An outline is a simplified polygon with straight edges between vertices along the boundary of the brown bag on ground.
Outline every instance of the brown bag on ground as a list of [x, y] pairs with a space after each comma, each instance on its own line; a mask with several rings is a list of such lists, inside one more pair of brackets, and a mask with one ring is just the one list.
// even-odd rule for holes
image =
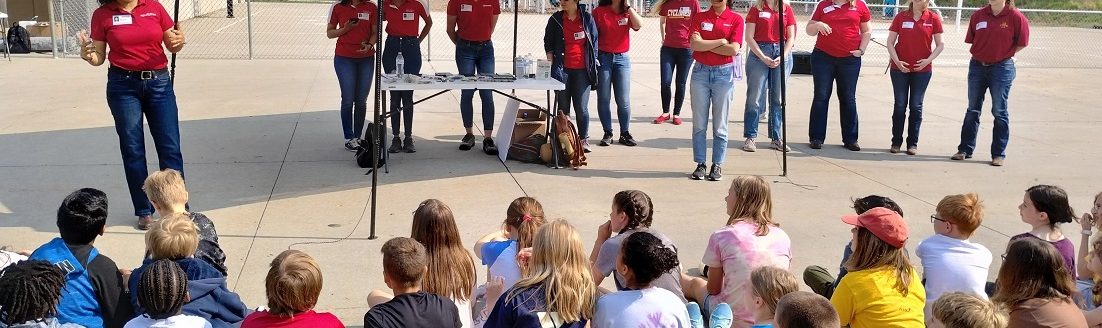
[[586, 166], [586, 156], [575, 126], [570, 120], [560, 109], [553, 120], [553, 126], [555, 137], [550, 142], [557, 142], [561, 145], [563, 161], [573, 169], [577, 169], [582, 166]]

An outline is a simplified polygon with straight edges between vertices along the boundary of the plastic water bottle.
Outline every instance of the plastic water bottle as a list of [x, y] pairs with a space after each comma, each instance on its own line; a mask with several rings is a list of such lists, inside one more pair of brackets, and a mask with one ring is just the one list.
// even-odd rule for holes
[[529, 53], [525, 56], [526, 68], [524, 74], [526, 78], [530, 78], [534, 77], [535, 69], [535, 61], [533, 58], [531, 53]]
[[519, 79], [523, 78], [525, 67], [524, 59], [523, 58], [518, 56], [519, 57], [514, 58], [514, 68], [516, 72], [516, 78]]
[[394, 72], [400, 76], [401, 76], [405, 74], [404, 65], [404, 58], [401, 52], [399, 51], [396, 58], [396, 72]]

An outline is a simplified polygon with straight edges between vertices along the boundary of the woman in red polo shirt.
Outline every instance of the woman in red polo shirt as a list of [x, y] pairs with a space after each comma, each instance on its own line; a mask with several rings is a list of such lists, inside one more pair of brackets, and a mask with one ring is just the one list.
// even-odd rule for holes
[[[891, 147], [890, 153], [900, 153], [903, 140], [903, 132], [907, 117], [908, 102], [910, 111], [910, 121], [907, 127], [906, 151], [907, 155], [915, 155], [922, 118], [922, 108], [924, 96], [932, 75], [932, 62], [944, 49], [941, 35], [943, 31], [940, 17], [928, 9], [929, 0], [911, 0], [906, 11], [897, 15], [889, 29], [889, 35], [887, 41], [889, 54], [891, 58], [891, 76], [894, 92], [894, 104]], [[937, 45], [931, 49], [931, 41]]]
[[1013, 0], [988, 0], [989, 4], [974, 13], [971, 17], [965, 41], [971, 44], [972, 59], [969, 66], [968, 81], [968, 93], [969, 103], [962, 127], [961, 138], [957, 153], [950, 158], [954, 160], [963, 160], [971, 157], [975, 147], [985, 93], [990, 90], [992, 101], [992, 113], [995, 119], [991, 149], [992, 160], [990, 164], [994, 166], [1003, 166], [1005, 158], [1005, 152], [1009, 139], [1008, 96], [1011, 85], [1016, 75], [1014, 55], [1029, 44], [1029, 22], [1025, 16], [1015, 8]]
[[[749, 51], [746, 60], [747, 90], [744, 111], [744, 143], [742, 149], [749, 152], [756, 151], [755, 139], [757, 136], [759, 117], [768, 107], [768, 136], [771, 140], [770, 146], [772, 149], [788, 151], [788, 146], [784, 144], [781, 137], [783, 120], [780, 91], [781, 83], [786, 83], [793, 67], [791, 54], [796, 26], [796, 20], [791, 7], [786, 1], [774, 0], [758, 0], [756, 4], [750, 8], [746, 16], [746, 45]], [[785, 49], [780, 48], [779, 24], [783, 21], [784, 29]], [[779, 68], [782, 54], [786, 64], [783, 73]], [[783, 20], [777, 10], [783, 4]]]
[[[696, 0], [660, 0], [653, 6], [659, 17], [659, 31], [661, 35], [662, 45], [660, 52], [660, 76], [662, 107], [663, 113], [654, 120], [653, 124], [661, 124], [668, 120], [675, 125], [682, 125], [680, 114], [685, 95], [689, 72], [693, 60], [689, 40], [691, 32], [691, 17], [700, 11], [700, 6]], [[671, 98], [673, 102], [673, 108], [672, 117], [670, 112]], [[675, 84], [675, 89], [671, 91], [671, 84]]]
[[[743, 39], [744, 22], [741, 16], [729, 10], [731, 0], [711, 0], [711, 8], [693, 16], [690, 42], [696, 64], [693, 69], [690, 84], [690, 102], [693, 114], [692, 141], [694, 162], [698, 165], [689, 178], [696, 180], [720, 181], [722, 177], [722, 165], [725, 159], [727, 144], [728, 118], [732, 93], [734, 89], [734, 56], [741, 51]], [[709, 115], [711, 115], [713, 136], [712, 149], [712, 165], [710, 171], [706, 172], [707, 134]]]
[[629, 31], [638, 31], [641, 27], [641, 18], [635, 10], [623, 0], [600, 0], [597, 7], [592, 12], [600, 38], [598, 45], [598, 58], [601, 63], [598, 72], [597, 102], [598, 113], [604, 132], [599, 146], [608, 146], [612, 144], [611, 103], [614, 92], [616, 102], [620, 136], [617, 142], [626, 146], [635, 146], [636, 142], [629, 131], [631, 112], [629, 101], [630, 93], [630, 76], [631, 64], [627, 53], [630, 45]]
[[853, 151], [861, 151], [858, 142], [858, 115], [855, 94], [861, 66], [861, 59], [871, 38], [869, 23], [871, 15], [864, 2], [860, 0], [824, 0], [818, 4], [806, 28], [808, 35], [817, 36], [816, 45], [811, 57], [814, 86], [814, 96], [810, 113], [809, 135], [810, 147], [814, 149], [821, 149], [826, 137], [827, 116], [832, 89], [836, 80], [837, 82], [841, 129], [844, 148]]
[[597, 57], [599, 33], [595, 25], [594, 18], [577, 0], [563, 0], [558, 3], [562, 10], [551, 15], [545, 27], [544, 46], [547, 58], [552, 61], [551, 74], [553, 78], [565, 84], [565, 90], [556, 92], [557, 107], [569, 116], [572, 103], [576, 114], [576, 123], [585, 153], [590, 151], [588, 140], [589, 118], [588, 106], [590, 90], [598, 83], [596, 73], [599, 68]]
[[167, 69], [168, 61], [164, 53], [165, 48], [174, 54], [184, 47], [184, 33], [174, 28], [173, 19], [159, 2], [150, 0], [99, 0], [100, 6], [93, 12], [90, 25], [91, 37], [82, 32], [78, 37], [82, 47], [81, 58], [93, 66], [100, 66], [106, 61], [110, 62], [107, 79], [107, 102], [113, 116], [119, 140], [127, 183], [139, 228], [145, 230], [152, 221], [153, 208], [141, 187], [148, 174], [146, 159], [143, 126], [143, 116], [147, 121], [157, 152], [160, 169], [170, 168], [183, 172], [183, 161], [180, 146], [178, 111], [172, 82]]
[[[420, 42], [426, 38], [433, 23], [423, 4], [417, 0], [391, 0], [383, 2], [384, 18], [387, 23], [385, 29], [387, 36], [384, 44], [382, 64], [386, 73], [419, 74], [422, 64]], [[412, 139], [413, 107], [413, 91], [391, 91], [390, 104], [392, 133], [393, 139], [388, 150], [391, 153], [405, 152], [412, 153], [416, 151]], [[404, 72], [396, 72], [396, 59], [399, 53], [403, 56], [404, 64]], [[399, 139], [401, 123], [404, 123], [405, 129], [404, 139]], [[418, 33], [421, 18], [425, 23]]]
[[375, 32], [377, 7], [374, 3], [357, 0], [343, 0], [332, 6], [326, 31], [327, 38], [336, 38], [334, 65], [341, 91], [341, 105], [340, 112], [344, 139], [346, 139], [345, 148], [350, 151], [356, 151], [359, 146], [358, 138], [362, 132], [366, 115], [366, 100], [373, 78], [376, 34]]

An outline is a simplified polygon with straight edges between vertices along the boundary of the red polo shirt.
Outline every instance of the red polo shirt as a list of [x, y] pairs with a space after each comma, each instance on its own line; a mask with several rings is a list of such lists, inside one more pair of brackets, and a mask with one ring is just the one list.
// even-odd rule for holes
[[687, 49], [691, 47], [689, 39], [692, 28], [691, 17], [700, 11], [699, 6], [696, 0], [668, 0], [662, 4], [659, 13], [660, 16], [665, 17], [665, 27], [663, 45], [667, 47]]
[[[778, 13], [767, 5], [763, 5], [763, 9], [759, 10], [756, 6], [751, 6], [745, 20], [747, 24], [755, 24], [754, 39], [757, 42], [762, 42], [775, 43], [779, 42], [778, 21]], [[785, 38], [786, 42], [791, 40], [791, 33], [788, 32], [787, 27], [796, 25], [796, 20], [790, 5], [784, 4], [784, 11]]]
[[97, 41], [106, 41], [109, 50], [107, 57], [110, 64], [124, 69], [136, 71], [164, 69], [167, 65], [167, 59], [162, 45], [164, 32], [172, 28], [174, 24], [172, 18], [158, 1], [138, 0], [137, 4], [129, 13], [119, 7], [117, 2], [113, 1], [96, 9], [93, 14], [90, 22], [91, 38]]
[[629, 19], [629, 15], [626, 11], [623, 13], [617, 13], [609, 6], [600, 6], [591, 11], [595, 21], [599, 36], [598, 45], [599, 50], [611, 53], [623, 53], [628, 51], [630, 46], [629, 32], [632, 28]]
[[[726, 9], [718, 16], [713, 9], [700, 12], [692, 17], [693, 32], [699, 32], [701, 36], [704, 40], [712, 40], [725, 39], [732, 43], [743, 44], [743, 36], [744, 22], [742, 17], [728, 9]], [[733, 62], [733, 56], [725, 56], [709, 51], [693, 51], [693, 59], [703, 64], [713, 66], [727, 64]]]
[[989, 63], [993, 63], [1005, 60], [1014, 56], [1015, 48], [1028, 46], [1029, 40], [1029, 23], [1027, 18], [1018, 10], [1008, 7], [1004, 9], [996, 16], [989, 5], [974, 13], [971, 17], [968, 31], [964, 42], [971, 44], [970, 51], [974, 60]]
[[371, 36], [371, 30], [376, 24], [374, 21], [376, 16], [377, 8], [375, 4], [370, 2], [365, 2], [355, 7], [350, 3], [346, 5], [338, 3], [333, 5], [330, 16], [329, 24], [341, 28], [348, 24], [351, 19], [355, 18], [359, 20], [356, 26], [349, 30], [343, 35], [337, 38], [335, 53], [337, 56], [353, 58], [364, 58], [372, 56], [374, 52], [363, 53], [358, 51], [362, 45], [361, 43], [368, 40]]
[[[943, 33], [942, 25], [940, 17], [929, 10], [925, 10], [921, 15], [919, 20], [915, 21], [911, 11], [905, 11], [897, 15], [888, 30], [898, 33], [897, 42], [894, 46], [900, 61], [910, 64], [909, 69], [913, 69], [919, 60], [927, 58], [932, 54], [932, 47], [933, 35]], [[932, 64], [925, 67], [921, 72], [932, 72]], [[891, 69], [900, 70], [895, 62], [891, 60]]]
[[573, 20], [568, 19], [564, 13], [562, 22], [564, 41], [564, 67], [570, 69], [586, 69], [584, 58], [585, 52], [586, 41], [587, 36], [582, 26], [582, 20], [580, 15]]
[[424, 7], [418, 0], [406, 0], [401, 6], [396, 6], [390, 1], [385, 2], [384, 14], [384, 18], [387, 22], [385, 31], [389, 36], [408, 37], [414, 37], [419, 36], [419, 26], [420, 18], [428, 17]]
[[458, 38], [469, 41], [474, 41], [478, 42], [489, 41], [493, 32], [492, 17], [501, 14], [499, 0], [449, 0], [447, 8], [447, 16], [456, 16], [457, 32]]
[[831, 0], [824, 0], [819, 3], [812, 15], [811, 20], [825, 23], [832, 29], [832, 33], [828, 35], [818, 34], [815, 48], [821, 50], [834, 57], [848, 57], [853, 55], [849, 51], [859, 50], [861, 38], [860, 24], [871, 20], [870, 12], [862, 0], [855, 0], [854, 4], [845, 3], [840, 6], [835, 6]]

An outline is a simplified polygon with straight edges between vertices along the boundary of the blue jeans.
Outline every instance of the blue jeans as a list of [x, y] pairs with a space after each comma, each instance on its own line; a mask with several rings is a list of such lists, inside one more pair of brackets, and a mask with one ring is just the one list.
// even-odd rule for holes
[[[466, 41], [457, 38], [455, 55], [458, 72], [462, 75], [473, 76], [476, 72], [480, 75], [488, 75], [495, 73], [494, 50], [491, 40], [483, 43]], [[494, 130], [495, 109], [491, 90], [478, 90], [482, 106], [482, 112], [483, 130], [490, 131]], [[463, 124], [465, 128], [471, 128], [473, 124], [473, 103], [474, 89], [463, 89], [461, 93], [460, 109]]]
[[[907, 132], [906, 144], [908, 148], [917, 146], [922, 118], [922, 112], [924, 96], [932, 76], [932, 72], [917, 72], [905, 73], [894, 69], [890, 71], [894, 94], [894, 109], [892, 119], [893, 123], [892, 128], [893, 137], [891, 143], [893, 147], [901, 146], [904, 140], [903, 136], [904, 126], [908, 127]], [[910, 111], [910, 121], [907, 125], [907, 111], [908, 107]]]
[[713, 165], [722, 165], [724, 161], [727, 145], [728, 116], [734, 84], [731, 64], [716, 66], [705, 65], [698, 62], [694, 66], [690, 86], [691, 107], [693, 116], [692, 121], [692, 141], [694, 163], [706, 163], [706, 153], [707, 131], [709, 117], [711, 113], [713, 137], [712, 148], [713, 148], [712, 161]]
[[969, 103], [962, 127], [961, 140], [957, 150], [970, 156], [975, 149], [976, 139], [980, 124], [980, 117], [985, 95], [985, 91], [990, 90], [992, 101], [991, 111], [995, 119], [992, 139], [991, 152], [992, 158], [1004, 158], [1006, 149], [1009, 139], [1009, 125], [1008, 102], [1009, 92], [1016, 74], [1016, 70], [1013, 58], [989, 66], [985, 66], [976, 60], [971, 61], [968, 74], [968, 93]]
[[[661, 94], [663, 113], [670, 113], [671, 91], [671, 84], [676, 82], [675, 89], [673, 93], [673, 115], [680, 115], [685, 95], [686, 86], [690, 69], [693, 62], [691, 49], [683, 48], [675, 48], [662, 46], [660, 51], [661, 87]], [[674, 76], [676, 70], [676, 80]]]
[[[744, 138], [757, 138], [759, 117], [766, 107], [766, 96], [768, 92], [768, 107], [769, 111], [768, 124], [768, 137], [773, 140], [779, 140], [781, 136], [781, 127], [783, 123], [783, 113], [781, 109], [781, 97], [780, 90], [782, 81], [787, 81], [792, 71], [792, 56], [788, 55], [784, 60], [786, 64], [783, 80], [781, 74], [780, 68], [770, 68], [755, 55], [748, 54], [746, 64], [747, 90], [744, 114]], [[759, 42], [758, 45], [764, 55], [770, 58], [777, 58], [781, 51], [778, 43], [771, 43]]]
[[106, 91], [107, 101], [112, 114], [119, 139], [121, 154], [130, 197], [133, 203], [135, 216], [149, 216], [155, 211], [142, 188], [144, 181], [148, 175], [143, 126], [143, 116], [147, 120], [157, 153], [160, 169], [172, 168], [183, 173], [183, 162], [180, 141], [178, 110], [173, 87], [167, 70], [157, 74], [151, 79], [143, 80], [112, 68], [108, 72], [108, 79]]
[[341, 102], [340, 113], [344, 139], [360, 138], [366, 115], [366, 99], [372, 84], [374, 69], [374, 57], [360, 58], [353, 58], [338, 56], [334, 56], [334, 65], [341, 92]]
[[629, 100], [630, 94], [630, 83], [631, 63], [627, 53], [617, 54], [601, 51], [598, 55], [599, 60], [602, 64], [598, 71], [598, 86], [597, 90], [598, 100], [598, 113], [603, 129], [607, 133], [611, 133], [612, 129], [611, 122], [611, 108], [612, 94], [614, 93], [617, 106], [617, 119], [621, 134], [629, 131], [631, 113]]
[[[405, 74], [419, 74], [422, 64], [420, 44], [416, 37], [406, 37], [388, 36], [385, 41], [383, 53], [383, 62], [384, 72], [394, 72], [396, 68], [396, 58], [399, 51], [403, 56]], [[405, 135], [408, 139], [412, 134], [413, 112], [413, 91], [391, 91], [390, 111], [391, 115], [392, 134], [398, 137], [400, 133], [400, 122], [404, 123], [406, 130]]]
[[580, 138], [584, 139], [588, 139], [589, 119], [588, 104], [591, 86], [588, 79], [588, 72], [584, 69], [568, 69], [564, 68], [565, 83], [565, 89], [561, 91], [556, 91], [556, 97], [559, 108], [564, 114], [570, 115], [571, 103], [576, 110], [576, 124]]
[[856, 88], [861, 66], [861, 58], [852, 56], [844, 57], [834, 57], [816, 48], [811, 55], [812, 70], [814, 89], [814, 95], [810, 113], [809, 140], [813, 142], [824, 142], [826, 137], [827, 116], [829, 107], [829, 102], [835, 81], [837, 81], [837, 87], [840, 113], [841, 129], [844, 144], [853, 144], [858, 142], [858, 114], [855, 96]]

